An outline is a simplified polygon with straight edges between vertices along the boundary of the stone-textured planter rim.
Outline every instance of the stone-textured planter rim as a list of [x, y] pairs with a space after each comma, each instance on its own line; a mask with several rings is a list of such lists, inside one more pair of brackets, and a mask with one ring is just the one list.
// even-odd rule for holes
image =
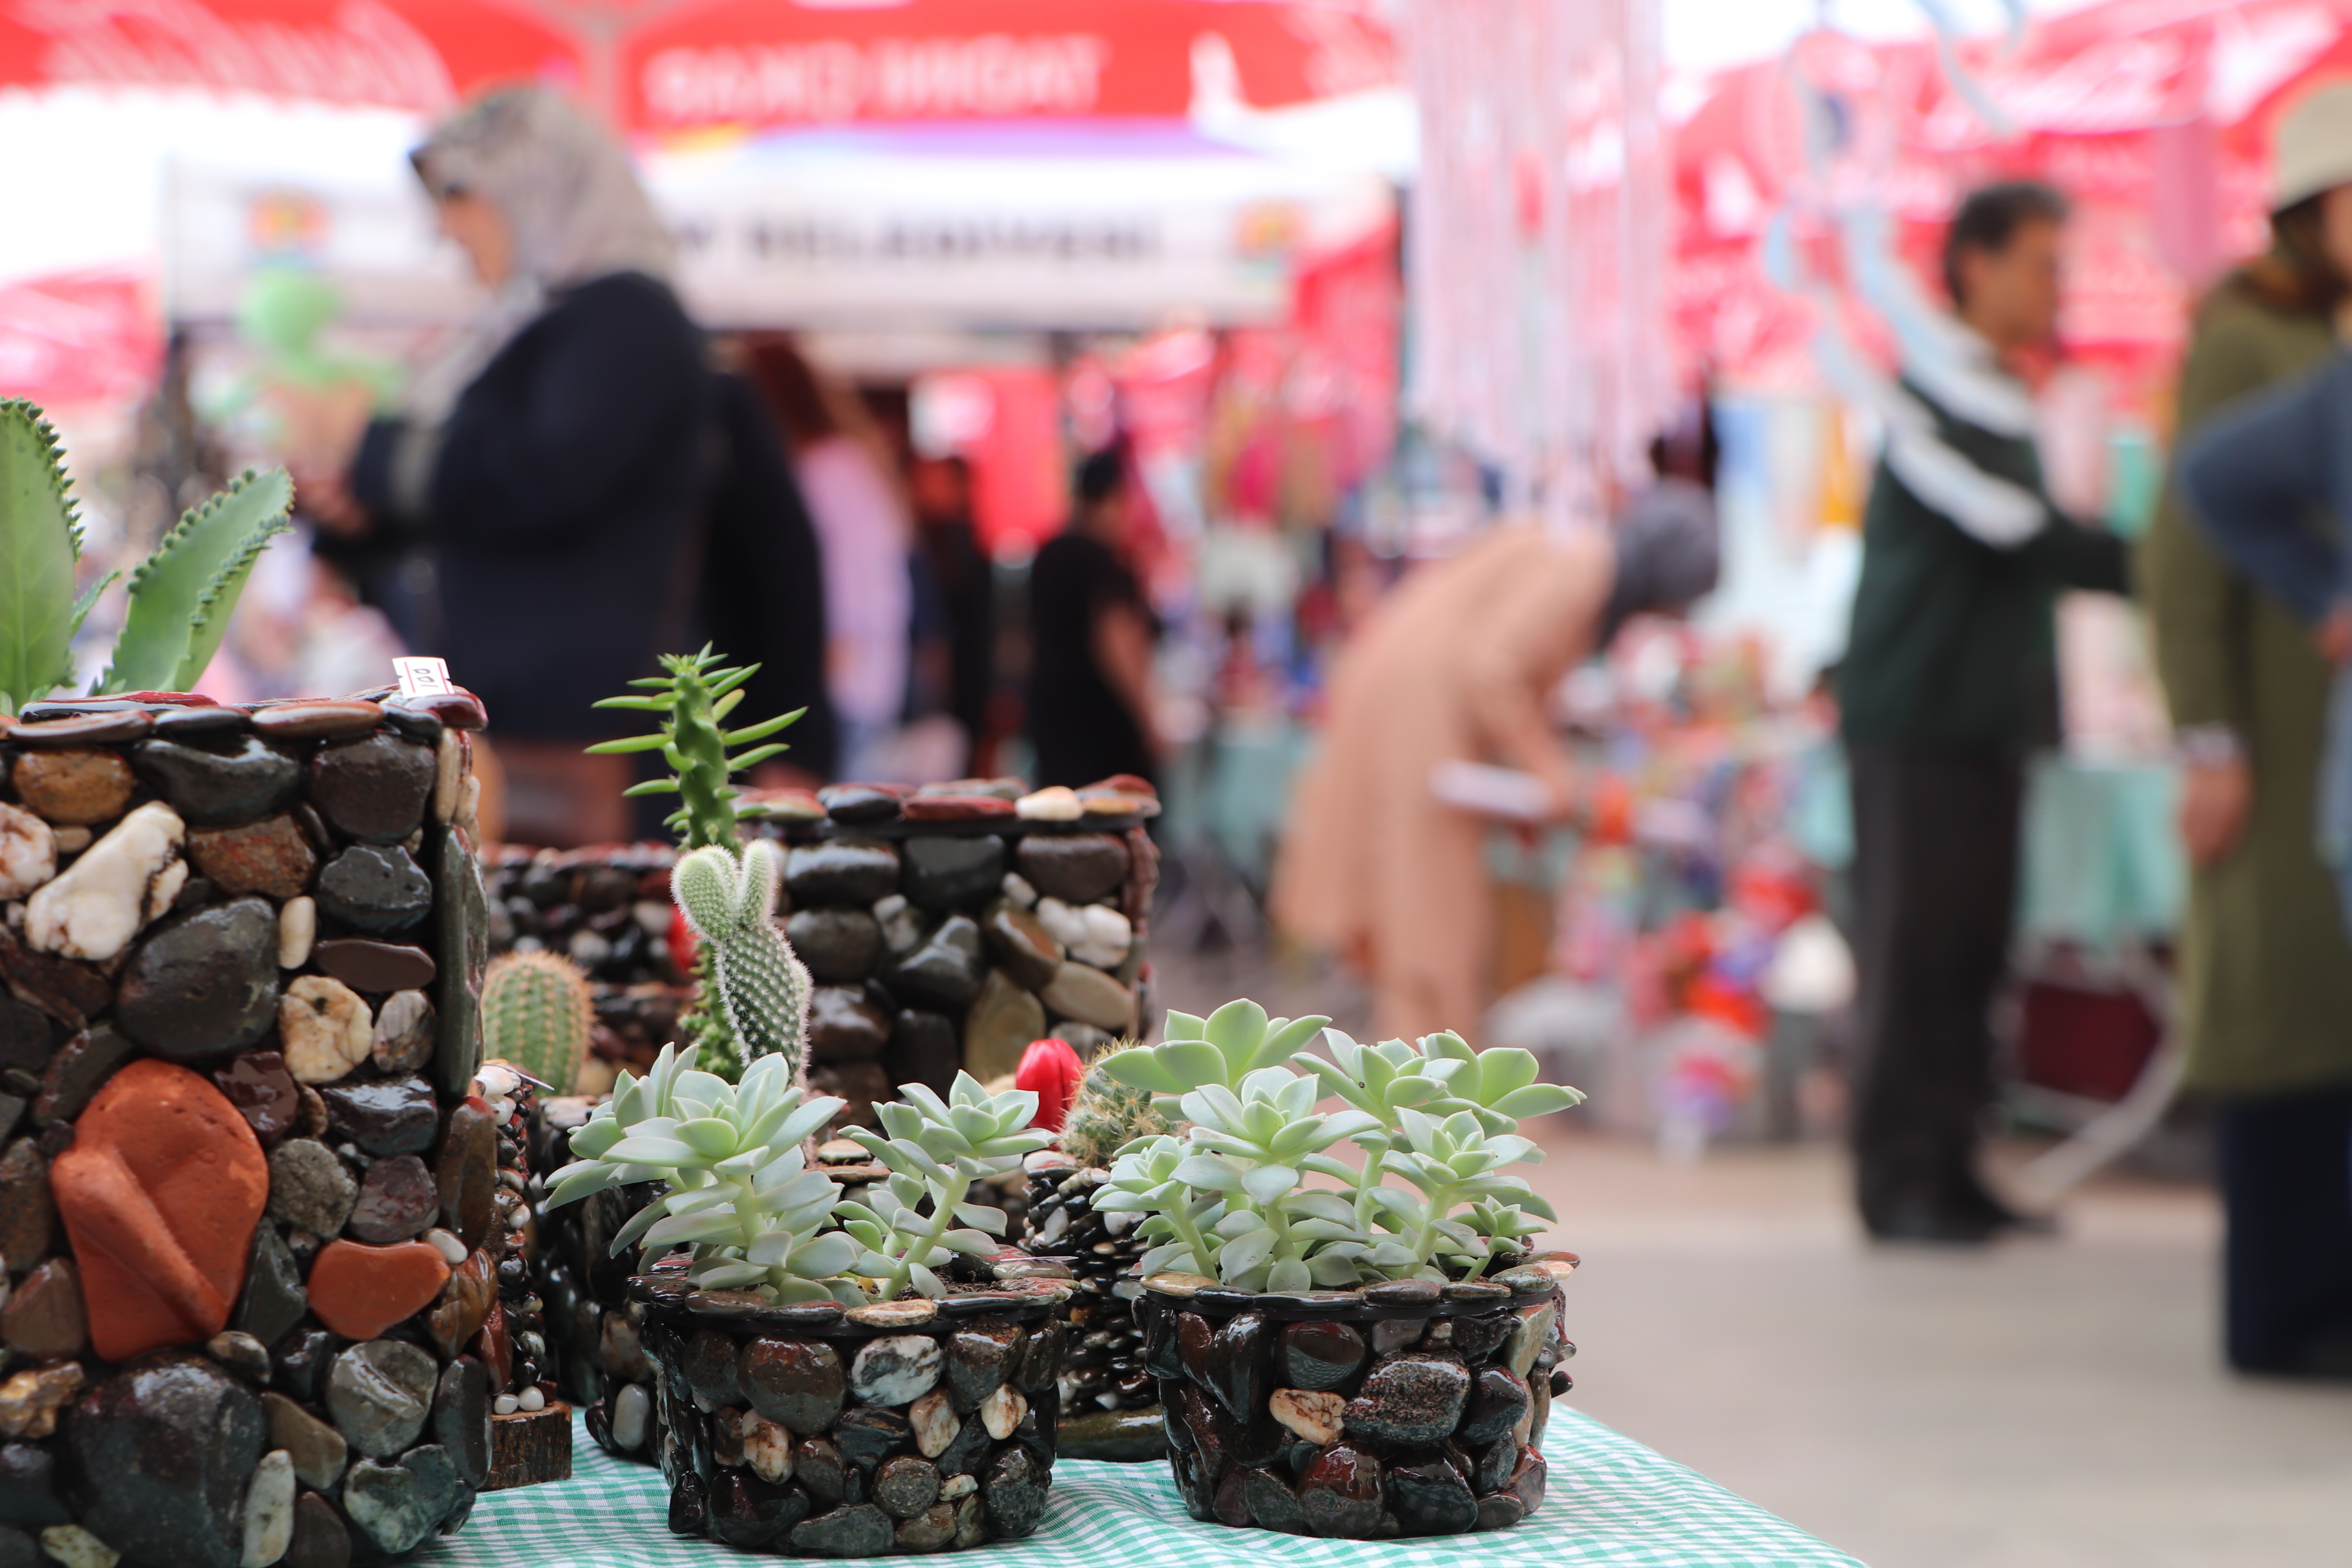
[[[1142, 1296], [1164, 1310], [1193, 1310], [1221, 1318], [1253, 1310], [1276, 1321], [1375, 1321], [1402, 1317], [1481, 1316], [1508, 1303], [1530, 1304], [1553, 1294], [1581, 1263], [1573, 1252], [1548, 1251], [1526, 1257], [1475, 1281], [1438, 1282], [1415, 1279], [1380, 1281], [1348, 1289], [1251, 1291], [1193, 1275], [1162, 1272], [1142, 1279]], [[1551, 1277], [1548, 1286], [1521, 1289], [1495, 1282], [1495, 1275], [1539, 1268]]]

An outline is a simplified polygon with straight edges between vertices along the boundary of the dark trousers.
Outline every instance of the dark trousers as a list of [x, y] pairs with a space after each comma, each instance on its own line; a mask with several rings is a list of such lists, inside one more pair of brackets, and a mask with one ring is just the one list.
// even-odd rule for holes
[[1900, 1208], [1965, 1206], [1974, 1188], [1973, 1159], [1980, 1114], [1992, 1097], [1990, 1005], [2004, 972], [2013, 921], [2021, 794], [2021, 771], [2015, 758], [1965, 756], [1856, 746], [1850, 754], [1855, 841], [1853, 889], [1857, 972], [1858, 1068], [1851, 1125], [1859, 1203], [1866, 1222], [1877, 1224]]
[[2217, 1172], [2225, 1210], [2225, 1344], [2230, 1363], [2244, 1372], [2352, 1374], [2352, 1086], [2221, 1103], [2216, 1113]]

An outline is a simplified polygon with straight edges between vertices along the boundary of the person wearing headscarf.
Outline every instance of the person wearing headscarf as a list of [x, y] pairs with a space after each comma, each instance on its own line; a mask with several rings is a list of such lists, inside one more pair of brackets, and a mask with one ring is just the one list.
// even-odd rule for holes
[[2063, 199], [2046, 186], [2016, 183], [1980, 189], [1963, 201], [1948, 231], [1943, 265], [1956, 311], [1907, 348], [1900, 390], [1887, 401], [1885, 440], [1864, 514], [1863, 563], [1837, 692], [1852, 777], [1860, 1056], [1851, 1121], [1856, 1196], [1865, 1229], [1877, 1240], [1976, 1245], [2024, 1220], [1989, 1191], [1977, 1167], [1979, 1119], [1993, 1097], [1990, 1005], [2006, 968], [2013, 922], [2025, 757], [2060, 738], [2053, 605], [2063, 589], [2124, 591], [2127, 556], [2119, 537], [2062, 514], [2048, 498], [2034, 436], [2035, 404], [2009, 363], [2052, 342], [2059, 312]]
[[[2339, 352], [2336, 322], [2352, 289], [2352, 83], [2338, 79], [2312, 88], [2277, 121], [2269, 249], [2220, 280], [2198, 307], [2179, 381], [2176, 473], [2141, 548], [2152, 648], [2171, 713], [2181, 771], [2180, 825], [2192, 869], [2180, 941], [2179, 1026], [2189, 1048], [2184, 1086], [2212, 1106], [2216, 1177], [2225, 1217], [2223, 1343], [2231, 1366], [2255, 1374], [2342, 1378], [2352, 1372], [2352, 946], [2314, 825], [2334, 658], [2346, 651], [2332, 600], [2344, 585], [2326, 560], [2334, 520], [2301, 502], [2321, 499], [2319, 465], [2341, 458], [2341, 430], [2320, 420], [2280, 441], [2275, 418], [2322, 414], [2332, 377], [2305, 381]], [[2301, 381], [2316, 400], [2259, 405]], [[2268, 549], [2226, 542], [2251, 523], [2268, 537]], [[2329, 825], [2343, 854], [2345, 796], [2336, 796]]]
[[555, 91], [525, 86], [496, 90], [463, 107], [411, 154], [445, 230], [467, 253], [494, 300], [472, 331], [419, 379], [402, 412], [367, 424], [343, 477], [345, 494], [322, 475], [302, 475], [304, 498], [331, 528], [415, 538], [434, 548], [439, 645], [415, 650], [446, 658], [453, 678], [485, 699], [507, 777], [508, 832], [520, 842], [566, 844], [626, 837], [626, 759], [582, 757], [581, 744], [615, 733], [620, 726], [591, 705], [656, 669], [657, 654], [683, 649], [693, 618], [699, 537], [709, 492], [714, 387], [701, 336], [671, 290], [669, 241], [622, 147], [608, 131]]
[[1614, 531], [1557, 535], [1537, 525], [1505, 523], [1448, 559], [1416, 568], [1370, 615], [1334, 663], [1321, 744], [1295, 789], [1273, 883], [1272, 915], [1285, 933], [1345, 958], [1371, 979], [1379, 1033], [1408, 1038], [1447, 1028], [1475, 1038], [1488, 1003], [1494, 942], [1493, 896], [1484, 856], [1486, 819], [1439, 799], [1432, 785], [1440, 764], [1461, 760], [1513, 768], [1540, 780], [1557, 818], [1570, 817], [1580, 800], [1573, 765], [1547, 714], [1548, 699], [1570, 668], [1605, 645], [1637, 613], [1678, 614], [1715, 587], [1719, 562], [1717, 515], [1703, 486], [1669, 478], [1634, 500]]

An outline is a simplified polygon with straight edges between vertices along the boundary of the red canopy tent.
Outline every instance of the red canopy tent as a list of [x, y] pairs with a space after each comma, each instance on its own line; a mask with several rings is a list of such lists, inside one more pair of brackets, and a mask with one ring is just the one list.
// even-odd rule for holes
[[[1783, 58], [1714, 77], [1675, 137], [1675, 320], [1682, 350], [1748, 384], [1810, 384], [1813, 306], [1777, 289], [1766, 275], [1761, 241], [1773, 215], [1787, 210], [1806, 256], [1832, 275], [1840, 262], [1823, 214], [1860, 198], [1874, 202], [1896, 222], [1895, 246], [1927, 275], [1944, 221], [1961, 191], [1984, 179], [2032, 174], [2065, 189], [2077, 204], [2064, 336], [2071, 353], [2115, 365], [2125, 386], [2156, 384], [2179, 350], [2188, 301], [2222, 266], [2262, 245], [2269, 128], [2282, 105], [2316, 77], [2352, 73], [2352, 0], [2117, 0], [2032, 26], [2014, 54], [1993, 43], [1963, 44], [1958, 56], [2010, 126], [1990, 125], [1941, 68], [1930, 42], [1867, 46], [1831, 33], [1810, 36]], [[1833, 151], [1827, 161], [1809, 163], [1799, 72], [1824, 95]], [[1857, 309], [1848, 324], [1867, 342], [1874, 328]]]

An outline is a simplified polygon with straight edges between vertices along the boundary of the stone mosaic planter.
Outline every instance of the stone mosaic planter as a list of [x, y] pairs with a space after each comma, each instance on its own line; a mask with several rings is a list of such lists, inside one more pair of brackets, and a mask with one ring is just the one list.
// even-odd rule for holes
[[935, 1303], [919, 1298], [846, 1310], [828, 1303], [772, 1307], [739, 1292], [695, 1290], [675, 1274], [656, 1272], [632, 1281], [632, 1297], [644, 1310], [646, 1346], [658, 1371], [658, 1442], [670, 1494], [668, 1528], [743, 1549], [795, 1555], [862, 1556], [952, 1550], [1032, 1533], [1045, 1510], [1054, 1458], [1064, 1329], [1054, 1314], [1067, 1286], [1047, 1280], [970, 1288]]
[[1024, 1163], [1029, 1185], [1021, 1247], [1034, 1258], [1062, 1261], [1070, 1271], [1076, 1289], [1065, 1310], [1071, 1337], [1059, 1382], [1063, 1415], [1059, 1440], [1062, 1452], [1073, 1458], [1126, 1462], [1157, 1462], [1168, 1455], [1158, 1384], [1144, 1361], [1142, 1331], [1134, 1309], [1142, 1284], [1128, 1273], [1148, 1248], [1136, 1234], [1134, 1215], [1097, 1215], [1090, 1198], [1108, 1173], [1078, 1167], [1057, 1151], [1030, 1155]]
[[10, 1293], [0, 1314], [0, 1560], [215, 1568], [396, 1554], [463, 1523], [489, 1471], [491, 1407], [515, 1367], [498, 1353], [499, 1282], [515, 1205], [500, 1205], [499, 1112], [476, 1091], [487, 914], [474, 856], [469, 731], [485, 721], [469, 694], [408, 700], [384, 693], [233, 709], [184, 695], [34, 705], [0, 729], [0, 1244]]
[[1475, 1283], [1392, 1281], [1354, 1290], [1253, 1294], [1189, 1275], [1154, 1275], [1137, 1301], [1148, 1366], [1160, 1382], [1173, 1475], [1190, 1512], [1203, 1521], [1349, 1539], [1450, 1534], [1509, 1527], [1541, 1504], [1547, 1470], [1538, 1447], [1553, 1394], [1568, 1390], [1559, 1287], [1576, 1261], [1555, 1252]]

